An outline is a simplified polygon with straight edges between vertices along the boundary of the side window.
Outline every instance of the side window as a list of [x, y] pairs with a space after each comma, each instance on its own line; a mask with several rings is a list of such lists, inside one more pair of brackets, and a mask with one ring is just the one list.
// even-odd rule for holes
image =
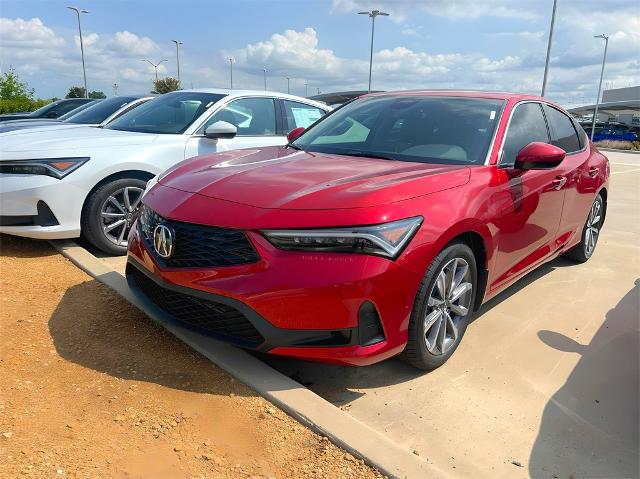
[[570, 118], [555, 108], [545, 105], [545, 112], [550, 126], [552, 138], [551, 143], [552, 144], [561, 148], [568, 153], [572, 153], [581, 149], [580, 141], [577, 133]]
[[276, 134], [276, 122], [274, 102], [272, 98], [242, 98], [231, 102], [223, 108], [215, 113], [204, 125], [203, 130], [212, 124], [218, 121], [224, 121], [232, 124], [236, 126], [238, 136], [272, 136]]
[[545, 120], [539, 103], [525, 103], [517, 106], [509, 124], [503, 146], [503, 154], [499, 164], [502, 166], [513, 166], [516, 157], [518, 153], [523, 147], [532, 142], [542, 142], [549, 143], [549, 138]]
[[287, 100], [283, 100], [288, 131], [301, 127], [306, 128], [324, 115], [325, 111], [319, 108], [297, 102]]

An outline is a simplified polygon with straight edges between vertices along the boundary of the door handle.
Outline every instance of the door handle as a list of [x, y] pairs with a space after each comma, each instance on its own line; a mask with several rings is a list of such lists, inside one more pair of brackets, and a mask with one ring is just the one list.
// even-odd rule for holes
[[599, 171], [599, 168], [595, 167], [589, 169], [588, 174], [590, 177], [594, 178], [598, 175]]
[[552, 186], [553, 186], [555, 190], [559, 190], [565, 185], [567, 181], [567, 177], [563, 176], [557, 176], [552, 182]]

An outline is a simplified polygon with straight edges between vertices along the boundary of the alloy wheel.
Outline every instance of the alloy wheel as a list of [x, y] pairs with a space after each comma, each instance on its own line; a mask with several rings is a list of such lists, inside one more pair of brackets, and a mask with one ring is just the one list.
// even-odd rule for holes
[[428, 351], [434, 355], [442, 355], [447, 353], [455, 344], [458, 338], [460, 325], [469, 313], [471, 306], [473, 287], [469, 265], [465, 259], [457, 257], [446, 263], [439, 273], [433, 286], [428, 299], [427, 310], [424, 320], [424, 337]]
[[103, 204], [100, 210], [101, 221], [103, 234], [112, 243], [118, 246], [127, 247], [127, 236], [136, 216], [144, 190], [137, 187], [125, 187], [117, 190], [108, 197]]
[[585, 255], [590, 258], [595, 248], [599, 235], [601, 225], [602, 213], [602, 203], [599, 197], [598, 197], [592, 206], [587, 219], [584, 240]]

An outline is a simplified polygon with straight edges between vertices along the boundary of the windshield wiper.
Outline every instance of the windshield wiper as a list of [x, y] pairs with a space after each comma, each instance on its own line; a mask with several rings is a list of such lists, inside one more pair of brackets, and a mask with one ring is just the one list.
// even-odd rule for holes
[[382, 154], [372, 152], [355, 151], [351, 152], [331, 153], [335, 154], [348, 156], [361, 157], [377, 159], [381, 159], [393, 161], [399, 161], [398, 159], [393, 157]]

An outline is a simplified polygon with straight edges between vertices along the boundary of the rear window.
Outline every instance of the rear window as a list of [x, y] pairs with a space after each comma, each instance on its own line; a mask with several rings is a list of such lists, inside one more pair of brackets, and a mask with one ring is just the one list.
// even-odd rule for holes
[[572, 120], [568, 116], [556, 109], [548, 105], [544, 106], [546, 116], [551, 130], [551, 144], [560, 147], [568, 153], [579, 151], [582, 147]]

